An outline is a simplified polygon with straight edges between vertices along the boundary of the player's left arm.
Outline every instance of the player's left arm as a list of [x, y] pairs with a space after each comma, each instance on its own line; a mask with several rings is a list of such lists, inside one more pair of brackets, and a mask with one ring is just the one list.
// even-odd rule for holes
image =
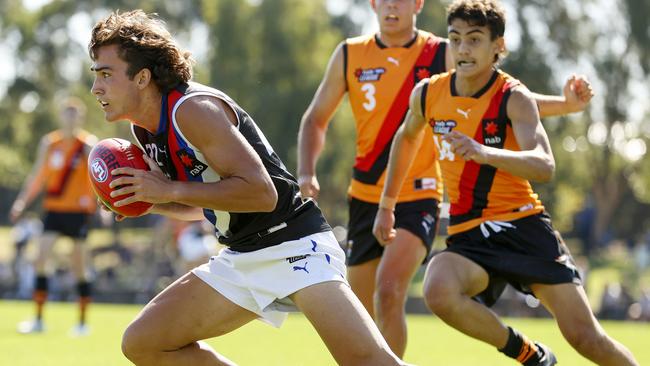
[[584, 75], [573, 75], [567, 79], [563, 91], [563, 95], [559, 96], [555, 96], [532, 93], [532, 96], [535, 100], [539, 108], [539, 113], [541, 117], [545, 117], [563, 115], [583, 111], [587, 106], [591, 100], [594, 94], [591, 84]]
[[444, 137], [450, 144], [455, 155], [467, 160], [472, 160], [480, 164], [487, 164], [528, 180], [545, 182], [550, 180], [554, 174], [555, 164], [548, 137], [540, 121], [538, 111], [530, 92], [524, 86], [519, 86], [513, 89], [507, 103], [507, 114], [512, 123], [513, 132], [521, 151], [516, 151], [491, 147], [479, 143], [473, 139], [457, 131], [453, 131]]

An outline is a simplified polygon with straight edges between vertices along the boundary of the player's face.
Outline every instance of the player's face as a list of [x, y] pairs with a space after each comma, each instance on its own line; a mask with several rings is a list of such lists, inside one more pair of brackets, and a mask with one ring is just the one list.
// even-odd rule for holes
[[503, 37], [498, 37], [492, 41], [490, 30], [487, 26], [477, 26], [471, 25], [464, 20], [458, 19], [454, 19], [448, 29], [448, 36], [450, 43], [450, 49], [454, 62], [454, 67], [459, 77], [471, 77], [490, 72], [494, 66], [495, 56], [501, 52], [504, 48], [504, 42]]
[[377, 15], [381, 33], [391, 34], [403, 32], [411, 32], [415, 25], [415, 16], [420, 10], [424, 0], [371, 0], [371, 4]]
[[91, 91], [96, 98], [105, 113], [105, 117], [107, 121], [114, 121], [122, 119], [129, 119], [130, 113], [136, 110], [139, 97], [136, 79], [130, 80], [127, 74], [128, 64], [118, 56], [118, 45], [110, 45], [101, 47], [97, 51], [97, 58], [91, 68], [95, 73], [95, 78]]

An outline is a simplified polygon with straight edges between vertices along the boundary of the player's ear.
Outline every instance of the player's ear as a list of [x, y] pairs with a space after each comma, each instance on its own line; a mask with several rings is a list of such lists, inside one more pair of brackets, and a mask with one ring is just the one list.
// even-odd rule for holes
[[134, 78], [136, 81], [140, 89], [144, 89], [147, 85], [148, 86], [151, 80], [152, 75], [151, 71], [147, 68], [143, 68], [136, 74]]
[[376, 11], [376, 5], [375, 0], [369, 0], [370, 4], [372, 8], [372, 9]]
[[507, 53], [507, 51], [505, 43], [505, 38], [501, 36], [502, 37], [497, 37], [493, 44], [494, 44], [494, 53], [497, 55], [497, 59], [505, 57]]
[[415, 0], [416, 2], [416, 14], [419, 14], [421, 11], [424, 5], [424, 0]]

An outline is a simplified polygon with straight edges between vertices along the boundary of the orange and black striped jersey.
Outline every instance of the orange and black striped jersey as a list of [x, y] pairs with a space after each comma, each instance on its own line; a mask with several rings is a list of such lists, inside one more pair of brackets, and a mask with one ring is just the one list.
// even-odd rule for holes
[[527, 180], [491, 166], [465, 160], [455, 156], [447, 142], [441, 136], [454, 130], [473, 137], [477, 142], [490, 147], [519, 151], [520, 149], [513, 132], [511, 122], [507, 116], [507, 102], [513, 86], [520, 85], [519, 81], [500, 71], [496, 71], [486, 86], [471, 97], [458, 96], [454, 88], [455, 72], [433, 76], [422, 90], [422, 105], [425, 119], [433, 132], [443, 177], [450, 202], [450, 221], [448, 232], [452, 234], [468, 230], [487, 220], [509, 221], [541, 212], [545, 209]]
[[[412, 90], [419, 80], [445, 71], [445, 59], [446, 41], [427, 32], [419, 31], [412, 41], [402, 47], [386, 47], [376, 35], [367, 35], [346, 40], [343, 47], [345, 68], [345, 76], [349, 98], [356, 124], [357, 143], [353, 177], [349, 190], [349, 195], [360, 200], [378, 204], [382, 192], [390, 149], [395, 133], [404, 120], [409, 106], [409, 98]], [[418, 159], [413, 163], [399, 195], [399, 202], [430, 198], [441, 199], [443, 189], [433, 144], [423, 143], [418, 153]], [[432, 141], [429, 135], [427, 141]]]
[[54, 212], [89, 213], [93, 213], [96, 208], [96, 200], [88, 177], [87, 164], [88, 150], [86, 146], [94, 144], [96, 138], [87, 132], [81, 131], [72, 139], [65, 139], [60, 131], [53, 131], [44, 137], [47, 148], [44, 161], [38, 174], [44, 179], [46, 190], [43, 206], [46, 210]]

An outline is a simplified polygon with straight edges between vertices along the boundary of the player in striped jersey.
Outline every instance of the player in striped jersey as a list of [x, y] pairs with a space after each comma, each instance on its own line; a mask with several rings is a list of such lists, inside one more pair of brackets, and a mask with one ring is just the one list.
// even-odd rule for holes
[[[348, 94], [356, 125], [356, 156], [351, 183], [349, 187], [348, 258], [348, 278], [353, 289], [367, 309], [374, 317], [392, 349], [400, 356], [405, 352], [407, 331], [404, 311], [409, 283], [430, 251], [437, 228], [439, 203], [442, 198], [443, 187], [430, 130], [418, 153], [420, 158], [413, 162], [397, 197], [395, 238], [387, 247], [373, 237], [372, 228], [385, 178], [385, 171], [393, 136], [406, 116], [409, 96], [418, 80], [446, 71], [452, 63], [447, 40], [415, 28], [416, 17], [424, 4], [424, 0], [370, 0], [379, 24], [379, 33], [352, 38], [342, 42], [334, 52], [320, 86], [302, 119], [298, 143], [298, 177], [303, 195], [313, 197], [318, 195], [320, 188], [315, 172], [317, 158], [322, 150], [329, 121], [344, 95]], [[549, 115], [566, 113], [582, 110], [591, 97], [590, 85], [583, 78], [570, 78], [565, 88], [565, 97], [536, 95], [542, 113]]]
[[87, 306], [90, 302], [91, 290], [88, 249], [85, 242], [91, 217], [96, 210], [96, 200], [89, 181], [86, 161], [90, 150], [96, 141], [96, 137], [81, 128], [85, 117], [85, 104], [76, 98], [69, 98], [63, 102], [60, 118], [61, 128], [44, 136], [41, 140], [33, 170], [13, 204], [10, 213], [10, 218], [14, 223], [42, 191], [46, 192], [43, 200], [44, 216], [44, 229], [38, 240], [38, 249], [35, 264], [36, 273], [33, 299], [36, 304], [36, 319], [20, 323], [17, 330], [22, 333], [42, 332], [44, 330], [43, 309], [48, 297], [49, 284], [47, 263], [52, 254], [54, 244], [62, 236], [68, 236], [74, 241], [71, 259], [71, 266], [77, 282], [80, 314], [79, 322], [73, 329], [73, 335], [87, 335], [89, 330], [86, 321]]
[[[497, 300], [508, 282], [521, 292], [535, 295], [553, 315], [567, 341], [585, 357], [600, 365], [638, 365], [629, 350], [605, 334], [591, 310], [573, 259], [558, 233], [554, 230], [541, 202], [528, 181], [549, 181], [553, 175], [555, 163], [547, 136], [541, 124], [535, 103], [528, 90], [519, 82], [496, 68], [496, 63], [504, 50], [505, 15], [497, 0], [457, 0], [448, 9], [448, 31], [455, 70], [423, 81], [413, 90], [408, 120], [398, 132], [389, 160], [388, 178], [381, 198], [392, 206], [406, 173], [403, 168], [415, 157], [417, 144], [425, 136], [425, 128], [433, 133], [439, 161], [451, 204], [449, 234], [446, 250], [432, 259], [425, 277], [425, 299], [430, 309], [448, 324], [468, 335], [493, 345], [506, 355], [527, 366], [549, 366], [558, 363], [548, 347], [533, 341], [506, 325], [488, 308]], [[377, 237], [384, 241], [395, 224], [391, 210], [380, 210], [375, 223]]]
[[134, 195], [116, 202], [116, 206], [136, 201], [154, 202], [151, 212], [186, 220], [206, 219], [213, 224], [220, 242], [227, 246], [208, 262], [180, 278], [155, 297], [128, 327], [122, 341], [122, 351], [136, 365], [233, 365], [231, 361], [216, 352], [202, 340], [228, 333], [257, 318], [279, 327], [289, 311], [302, 311], [312, 324], [338, 363], [344, 365], [402, 365], [399, 359], [393, 354], [370, 317], [345, 281], [344, 254], [317, 206], [311, 199], [302, 199], [296, 180], [286, 169], [252, 118], [233, 100], [219, 90], [189, 81], [192, 75], [190, 54], [179, 48], [160, 20], [139, 10], [123, 13], [113, 13], [95, 25], [89, 47], [95, 75], [92, 91], [104, 111], [107, 121], [127, 120], [131, 123], [135, 137], [144, 150], [150, 171], [121, 168], [112, 170], [112, 175], [122, 175], [111, 183], [113, 197], [133, 193]]

